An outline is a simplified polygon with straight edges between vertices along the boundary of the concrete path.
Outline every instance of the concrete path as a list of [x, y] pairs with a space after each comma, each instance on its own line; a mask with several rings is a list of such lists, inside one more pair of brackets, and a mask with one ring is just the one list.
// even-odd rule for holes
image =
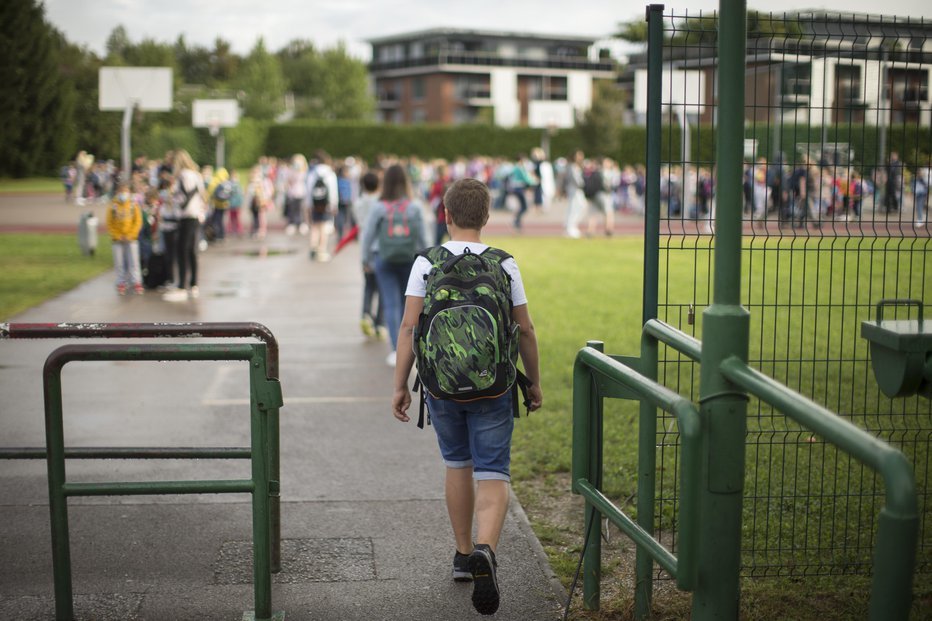
[[[451, 582], [452, 540], [443, 499], [443, 470], [432, 431], [396, 422], [388, 410], [392, 371], [384, 362], [389, 347], [360, 334], [358, 319], [362, 282], [355, 243], [328, 264], [309, 262], [304, 240], [276, 233], [265, 243], [234, 239], [201, 254], [201, 298], [172, 304], [151, 291], [142, 296], [117, 297], [110, 273], [12, 319], [16, 322], [122, 322], [259, 321], [279, 338], [284, 405], [281, 414], [283, 572], [273, 578], [273, 608], [290, 620], [449, 620], [479, 617], [470, 605], [471, 587]], [[250, 497], [243, 495], [74, 498], [69, 503], [75, 608], [78, 619], [240, 619], [252, 606]], [[63, 375], [66, 446], [244, 446], [248, 444], [248, 385], [245, 365], [238, 363], [69, 363]], [[53, 619], [52, 577], [45, 461], [0, 461], [0, 618]], [[518, 502], [512, 502], [499, 555], [502, 604], [496, 618], [519, 620], [557, 619], [563, 595]], [[44, 446], [41, 370], [46, 357], [61, 341], [2, 341], [0, 347], [0, 447]], [[68, 481], [98, 481], [250, 478], [246, 461], [68, 461]], [[0, 226], [9, 206], [12, 198], [0, 202]], [[58, 206], [53, 209], [73, 216], [79, 208]]]

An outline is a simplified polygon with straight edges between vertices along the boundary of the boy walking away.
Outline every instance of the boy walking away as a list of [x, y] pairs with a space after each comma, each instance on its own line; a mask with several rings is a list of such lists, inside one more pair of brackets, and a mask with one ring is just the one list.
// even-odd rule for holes
[[[382, 301], [378, 300], [376, 314], [372, 313], [373, 302], [377, 299], [378, 287], [374, 270], [372, 265], [365, 264], [363, 268], [364, 278], [364, 286], [361, 323], [361, 329], [366, 336], [384, 338], [386, 331], [383, 320]], [[370, 251], [374, 254], [377, 250], [377, 242], [372, 235], [368, 234], [364, 229], [368, 222], [370, 213], [379, 200], [378, 192], [379, 184], [379, 177], [373, 172], [368, 172], [361, 178], [362, 193], [352, 206], [353, 217], [360, 227], [358, 234], [359, 239], [373, 239]]]
[[107, 211], [107, 226], [112, 242], [112, 250], [117, 279], [116, 287], [119, 295], [125, 295], [130, 286], [136, 294], [144, 293], [141, 278], [138, 238], [142, 225], [142, 215], [141, 210], [131, 197], [128, 183], [121, 181]]
[[[481, 243], [480, 234], [489, 217], [491, 197], [486, 185], [474, 179], [462, 179], [454, 183], [443, 197], [451, 241], [420, 253], [408, 280], [405, 309], [399, 334], [392, 404], [394, 417], [407, 423], [411, 397], [407, 383], [416, 356], [421, 389], [446, 467], [445, 491], [448, 511], [455, 540], [452, 575], [455, 581], [474, 581], [472, 603], [479, 614], [492, 615], [499, 607], [496, 554], [509, 500], [511, 438], [517, 409], [515, 383], [521, 380], [527, 393], [525, 403], [530, 411], [538, 409], [542, 402], [537, 343], [518, 266], [509, 254]], [[519, 353], [527, 376], [519, 375], [514, 364]], [[477, 527], [475, 541], [473, 535], [474, 514]]]

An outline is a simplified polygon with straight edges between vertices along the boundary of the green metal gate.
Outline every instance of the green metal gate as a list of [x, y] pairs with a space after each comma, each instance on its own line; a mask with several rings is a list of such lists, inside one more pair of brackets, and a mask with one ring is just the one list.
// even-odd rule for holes
[[[742, 224], [741, 305], [750, 312], [749, 364], [903, 451], [913, 465], [919, 494], [920, 530], [916, 570], [927, 591], [932, 569], [932, 500], [928, 491], [932, 429], [932, 401], [918, 396], [890, 399], [880, 392], [871, 369], [868, 343], [860, 337], [861, 322], [872, 318], [874, 306], [883, 298], [911, 298], [932, 306], [932, 247], [922, 205], [921, 180], [932, 164], [929, 82], [932, 78], [932, 57], [927, 42], [932, 24], [903, 19], [818, 13], [806, 15], [749, 15], [745, 76], [745, 210]], [[664, 7], [652, 7], [652, 19], [664, 19], [649, 44], [648, 78], [662, 83], [661, 95], [649, 104], [661, 136], [657, 162], [648, 162], [648, 183], [661, 189], [652, 209], [648, 206], [644, 320], [655, 318], [696, 337], [702, 334], [702, 315], [712, 301], [715, 197], [714, 166], [719, 84], [730, 77], [719, 73], [715, 14], [661, 13]], [[741, 573], [748, 577], [869, 574], [884, 484], [865, 467], [752, 396], [748, 408]], [[680, 440], [674, 417], [661, 412], [657, 427], [656, 537], [676, 545]], [[661, 347], [658, 382], [697, 402], [700, 366], [675, 350]], [[897, 316], [916, 318], [915, 307], [896, 307]]]

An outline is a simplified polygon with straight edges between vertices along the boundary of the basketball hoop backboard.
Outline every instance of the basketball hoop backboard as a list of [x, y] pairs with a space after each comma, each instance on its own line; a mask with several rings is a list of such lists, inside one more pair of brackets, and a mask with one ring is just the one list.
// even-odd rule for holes
[[124, 111], [128, 106], [137, 107], [144, 111], [169, 111], [173, 108], [172, 85], [172, 69], [167, 67], [100, 67], [99, 72], [99, 109], [106, 111]]
[[212, 129], [224, 127], [234, 127], [238, 124], [240, 113], [238, 102], [234, 99], [195, 99], [192, 105], [192, 126], [197, 127], [204, 127]]

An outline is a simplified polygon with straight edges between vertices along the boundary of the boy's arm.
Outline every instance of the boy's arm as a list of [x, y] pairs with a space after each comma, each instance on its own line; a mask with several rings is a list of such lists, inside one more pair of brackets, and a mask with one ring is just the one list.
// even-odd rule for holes
[[523, 304], [512, 309], [512, 319], [518, 324], [520, 329], [519, 346], [519, 353], [525, 370], [525, 374], [532, 383], [528, 391], [530, 403], [529, 409], [533, 411], [539, 409], [542, 404], [542, 390], [540, 384], [539, 355], [535, 329], [529, 314], [528, 305]]
[[392, 414], [400, 421], [407, 423], [410, 419], [406, 413], [411, 403], [411, 397], [408, 385], [408, 379], [415, 360], [412, 344], [413, 340], [413, 332], [417, 324], [419, 316], [423, 308], [424, 298], [413, 296], [407, 296], [404, 313], [399, 331], [396, 350], [396, 363], [394, 379], [394, 388], [392, 400]]

